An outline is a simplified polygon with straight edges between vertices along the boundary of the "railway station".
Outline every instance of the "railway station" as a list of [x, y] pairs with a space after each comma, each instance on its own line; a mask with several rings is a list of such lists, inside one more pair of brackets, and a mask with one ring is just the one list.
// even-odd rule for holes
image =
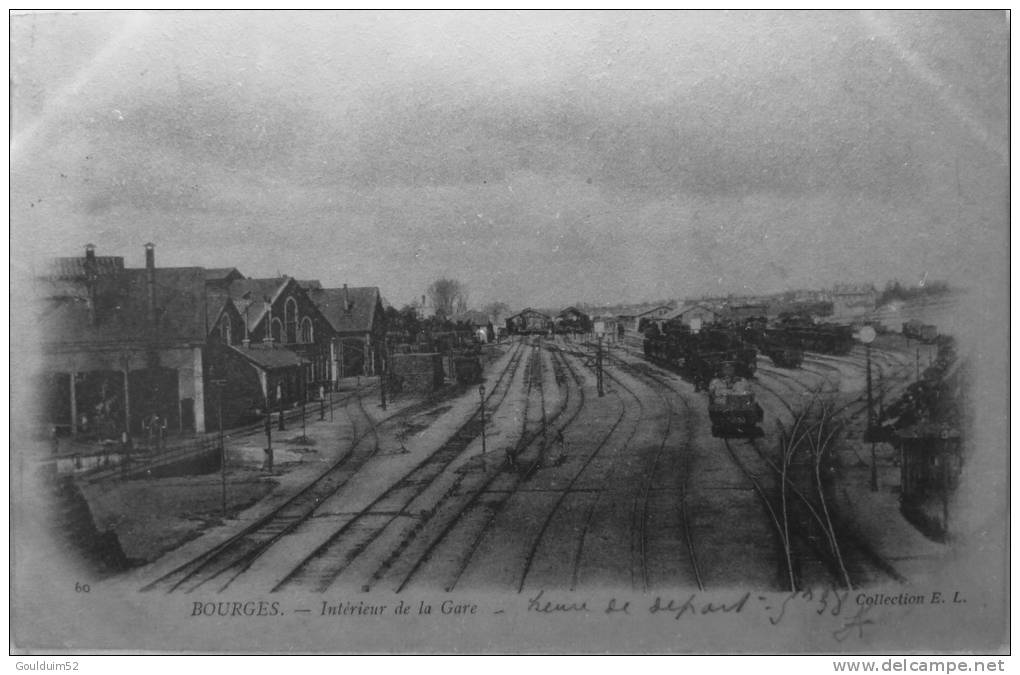
[[[55, 317], [77, 293], [86, 299], [80, 318], [95, 342], [75, 342], [77, 372], [58, 396], [41, 399], [40, 419], [55, 429], [41, 459], [77, 513], [60, 524], [93, 564], [116, 571], [147, 569], [145, 589], [171, 592], [211, 584], [325, 592], [345, 588], [537, 588], [620, 582], [641, 590], [680, 585], [707, 588], [745, 580], [788, 591], [828, 583], [850, 588], [909, 579], [909, 558], [861, 535], [862, 503], [883, 505], [883, 523], [899, 523], [901, 541], [915, 541], [925, 557], [952, 539], [954, 495], [964, 463], [960, 402], [968, 368], [950, 336], [914, 317], [898, 329], [859, 315], [851, 324], [809, 314], [788, 297], [686, 301], [616, 315], [577, 308], [523, 309], [504, 318], [476, 311], [461, 322], [385, 312], [380, 289], [326, 288], [290, 277], [250, 280], [235, 268], [171, 270], [196, 278], [190, 304], [170, 289], [148, 245], [138, 300], [119, 300], [135, 288], [121, 258], [62, 259], [40, 285]], [[224, 521], [212, 531], [221, 544], [210, 549], [176, 516], [144, 512], [180, 490], [180, 481]], [[189, 306], [203, 328], [190, 339], [186, 373], [163, 379], [130, 369], [133, 362], [166, 369], [175, 363], [166, 338], [171, 310], [187, 315]], [[121, 336], [105, 362], [127, 364], [113, 377], [89, 370], [89, 354], [109, 354], [101, 329], [133, 319], [141, 326], [133, 344]], [[111, 489], [138, 505], [133, 523], [101, 496]], [[163, 415], [174, 429], [153, 434], [141, 420]], [[322, 611], [339, 615], [363, 610], [341, 602]], [[724, 531], [708, 524], [723, 510], [733, 519]], [[74, 355], [57, 340], [51, 365]], [[740, 493], [719, 484], [747, 486]]]
[[1008, 617], [1009, 473], [1010, 14], [997, 10], [926, 10], [290, 11], [11, 11], [10, 479], [13, 642], [23, 649], [175, 650], [491, 651], [834, 652], [999, 648]]

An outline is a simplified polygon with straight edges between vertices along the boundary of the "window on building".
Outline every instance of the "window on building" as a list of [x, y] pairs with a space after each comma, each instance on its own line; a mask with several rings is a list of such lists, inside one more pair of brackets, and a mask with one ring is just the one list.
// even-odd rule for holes
[[313, 328], [312, 323], [309, 317], [305, 317], [301, 323], [301, 341], [304, 343], [313, 343]]
[[271, 333], [272, 339], [276, 342], [281, 342], [283, 330], [283, 325], [281, 321], [277, 318], [272, 320]]
[[284, 314], [286, 333], [286, 342], [291, 343], [297, 342], [298, 312], [297, 301], [292, 297], [287, 299], [285, 305]]
[[221, 319], [219, 325], [220, 338], [223, 343], [228, 345], [232, 344], [231, 327], [230, 317], [228, 315], [224, 315]]

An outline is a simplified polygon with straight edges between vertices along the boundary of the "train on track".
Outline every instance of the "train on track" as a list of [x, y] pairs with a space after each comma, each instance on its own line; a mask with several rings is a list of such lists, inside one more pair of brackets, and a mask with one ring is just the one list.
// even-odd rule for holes
[[910, 320], [902, 324], [902, 334], [905, 338], [917, 340], [925, 344], [933, 344], [938, 340], [939, 336], [938, 330], [935, 325], [925, 324], [916, 320]]
[[799, 350], [839, 356], [844, 356], [850, 353], [854, 345], [853, 328], [848, 325], [825, 323], [813, 323], [810, 318], [799, 315], [782, 315], [777, 321], [762, 329], [764, 339], [775, 349]]
[[749, 390], [745, 381], [732, 375], [732, 367], [728, 363], [724, 368], [726, 372], [724, 376], [713, 380], [709, 387], [709, 417], [712, 424], [712, 432], [715, 437], [742, 436], [755, 436], [760, 434], [760, 425], [764, 418], [764, 413], [753, 392]]
[[647, 331], [643, 346], [644, 355], [650, 360], [659, 362], [678, 370], [695, 384], [696, 390], [705, 389], [713, 378], [722, 377], [724, 365], [729, 364], [736, 376], [749, 378], [753, 377], [756, 370], [757, 352], [755, 347], [742, 339], [740, 332], [726, 327], [710, 327], [694, 333], [686, 327], [667, 322], [661, 330], [654, 325]]
[[764, 355], [771, 359], [774, 365], [782, 368], [795, 369], [800, 367], [803, 361], [803, 349], [797, 344], [788, 339], [783, 335], [769, 330], [765, 318], [754, 318], [744, 322], [742, 336], [744, 340], [754, 345]]

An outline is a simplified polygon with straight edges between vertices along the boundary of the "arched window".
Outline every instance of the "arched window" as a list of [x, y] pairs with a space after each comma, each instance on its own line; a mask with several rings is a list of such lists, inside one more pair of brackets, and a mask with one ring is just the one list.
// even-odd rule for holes
[[291, 343], [297, 342], [298, 312], [297, 301], [292, 297], [287, 299], [284, 310], [284, 317], [286, 332], [286, 342]]
[[232, 344], [231, 333], [231, 323], [229, 315], [224, 314], [221, 319], [219, 325], [220, 338], [223, 343], [228, 345]]
[[313, 335], [313, 328], [312, 323], [309, 317], [305, 317], [301, 322], [301, 342], [306, 343], [310, 343], [314, 342]]
[[273, 319], [271, 327], [271, 333], [272, 339], [276, 342], [280, 342], [283, 330], [283, 325], [281, 321], [277, 318]]

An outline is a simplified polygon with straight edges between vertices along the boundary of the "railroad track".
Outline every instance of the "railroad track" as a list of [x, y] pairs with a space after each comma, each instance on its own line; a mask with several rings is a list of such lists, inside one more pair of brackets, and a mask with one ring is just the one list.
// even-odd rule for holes
[[[397, 573], [396, 591], [401, 592], [422, 573], [428, 563], [440, 559], [439, 550], [452, 539], [456, 530], [470, 541], [464, 551], [443, 558], [452, 564], [452, 570], [442, 570], [443, 564], [438, 566], [448, 579], [442, 584], [447, 592], [452, 591], [460, 582], [494, 523], [511, 499], [541, 467], [547, 447], [547, 428], [555, 426], [560, 417], [566, 415], [565, 421], [557, 427], [559, 434], [573, 422], [582, 407], [583, 402], [574, 402], [570, 385], [564, 388], [564, 397], [557, 410], [550, 414], [544, 408], [544, 387], [540, 386], [538, 395], [542, 406], [542, 422], [538, 428], [528, 432], [526, 423], [513, 452], [516, 458], [517, 470], [513, 472], [496, 472], [484, 477], [481, 484], [464, 491], [459, 504], [449, 504], [447, 519], [405, 565], [405, 569]], [[555, 350], [550, 350], [556, 383], [567, 384], [563, 362]], [[526, 469], [522, 464], [525, 458], [528, 462]]]
[[[222, 592], [235, 579], [245, 571], [269, 548], [310, 516], [320, 502], [339, 491], [366, 461], [378, 451], [378, 440], [375, 423], [365, 410], [361, 396], [353, 395], [346, 403], [354, 401], [357, 412], [367, 420], [364, 431], [355, 435], [348, 450], [321, 475], [273, 511], [228, 539], [142, 588], [142, 591], [162, 590], [166, 592], [182, 591], [189, 592], [220, 578], [221, 586], [217, 589]], [[392, 413], [383, 421], [404, 415], [407, 411]]]
[[[518, 487], [541, 466], [546, 448], [546, 427], [554, 423], [569, 404], [569, 389], [559, 409], [551, 415], [546, 409], [545, 388], [542, 368], [528, 371], [524, 411], [521, 421], [521, 429], [513, 449], [509, 453], [514, 463], [510, 471], [495, 470], [484, 473], [478, 483], [464, 488], [459, 498], [452, 489], [437, 510], [444, 512], [444, 521], [437, 520], [432, 531], [421, 536], [417, 550], [408, 556], [403, 569], [394, 571], [397, 592], [401, 592], [418, 577], [429, 563], [440, 559], [439, 552], [451, 540], [456, 529], [466, 530], [470, 540], [464, 554], [445, 558], [452, 562], [453, 571], [439, 570], [448, 577], [442, 584], [449, 593], [457, 585], [477, 551], [482, 538]], [[538, 427], [528, 430], [528, 411], [537, 380], [540, 415]], [[395, 566], [390, 562], [376, 571], [372, 578], [380, 579]], [[528, 457], [528, 447], [539, 445], [533, 457]], [[526, 458], [530, 461], [526, 468], [521, 464]], [[533, 363], [541, 363], [541, 351], [539, 359]]]
[[[723, 443], [734, 464], [749, 483], [761, 504], [771, 526], [781, 563], [779, 575], [789, 590], [800, 588], [805, 577], [815, 582], [821, 579], [843, 585], [848, 577], [839, 570], [841, 557], [828, 555], [819, 540], [819, 531], [824, 530], [829, 514], [821, 515], [818, 505], [810, 500], [762, 451], [754, 439], [749, 441], [756, 453], [752, 458], [741, 458], [730, 438], [722, 438]], [[891, 577], [898, 578], [893, 570], [871, 550], [865, 556]], [[782, 395], [758, 381], [758, 385], [780, 400], [793, 416], [794, 410]], [[778, 491], [775, 483], [785, 481], [787, 489], [778, 500], [773, 495]], [[865, 551], [864, 543], [855, 540], [853, 550]], [[655, 377], [666, 386], [673, 389], [671, 384]]]
[[[378, 452], [377, 426], [393, 420], [415, 414], [431, 407], [435, 402], [429, 399], [395, 412], [376, 422], [364, 408], [362, 390], [346, 398], [345, 408], [350, 416], [350, 403], [355, 401], [357, 413], [365, 418], [364, 430], [353, 434], [349, 449], [314, 480], [272, 511], [231, 537], [157, 579], [140, 590], [145, 591], [162, 590], [166, 592], [182, 591], [190, 592], [216, 579], [221, 579], [220, 591], [225, 590], [233, 580], [250, 568], [254, 562], [283, 537], [292, 532], [303, 522], [310, 518], [320, 503], [338, 492], [365, 463]], [[352, 428], [357, 426], [352, 415]], [[364, 442], [371, 437], [371, 443]]]
[[[667, 389], [677, 394], [676, 390], [669, 387], [648, 371], [644, 371], [617, 357], [613, 360], [622, 367], [659, 385], [650, 388], [661, 400], [667, 412], [667, 426], [662, 439], [654, 455], [650, 470], [645, 473], [641, 501], [641, 514], [637, 521], [637, 537], [640, 545], [642, 570], [642, 586], [644, 591], [649, 591], [650, 585], [648, 570], [648, 527], [649, 511], [654, 480], [658, 475], [658, 467], [672, 430], [672, 424], [676, 411], [671, 401], [662, 393], [661, 389]], [[681, 528], [681, 535], [686, 547], [692, 575], [700, 591], [705, 589], [698, 563], [698, 559], [691, 532], [687, 503], [690, 472], [690, 450], [684, 449], [682, 453], [680, 493], [675, 505]], [[688, 414], [684, 416], [687, 421], [686, 435], [689, 440], [693, 436], [690, 427], [690, 405], [681, 395], [680, 399]]]
[[[522, 592], [535, 563], [540, 549], [555, 518], [560, 512], [568, 496], [581, 477], [605, 447], [625, 418], [625, 408], [621, 406], [620, 413], [595, 447], [582, 461], [581, 465], [559, 492], [528, 547], [517, 588], [518, 592]], [[590, 527], [595, 509], [599, 499], [604, 491], [604, 487], [599, 489], [596, 496], [587, 509], [577, 540], [577, 545], [571, 560], [571, 588], [575, 589], [578, 584], [585, 540]], [[624, 441], [621, 451], [625, 450], [630, 441], [637, 432], [638, 426], [636, 425]], [[572, 351], [567, 353], [578, 357], [578, 352]], [[573, 373], [573, 367], [569, 365], [569, 359], [565, 361]], [[600, 482], [604, 486], [608, 475]], [[583, 386], [581, 389], [583, 401]], [[579, 355], [584, 358], [584, 354]]]
[[861, 539], [850, 532], [846, 525], [824, 504], [824, 497], [811, 497], [793, 478], [766, 455], [752, 438], [746, 443], [754, 450], [750, 458], [741, 456], [730, 439], [724, 437], [723, 442], [731, 458], [753, 486], [770, 518], [778, 541], [785, 554], [783, 569], [791, 591], [815, 585], [835, 585], [850, 589], [875, 580], [874, 571], [899, 583], [905, 579]]
[[[398, 518], [411, 516], [410, 505], [429, 488], [482, 432], [482, 421], [477, 415], [472, 415], [449, 439], [365, 507], [350, 517], [322, 543], [303, 559], [274, 586], [273, 593], [291, 587], [313, 588], [320, 592], [327, 590], [352, 562], [385, 532]], [[488, 413], [499, 407], [509, 394], [513, 377], [523, 358], [523, 342], [519, 342], [517, 350], [486, 395], [485, 404]]]

